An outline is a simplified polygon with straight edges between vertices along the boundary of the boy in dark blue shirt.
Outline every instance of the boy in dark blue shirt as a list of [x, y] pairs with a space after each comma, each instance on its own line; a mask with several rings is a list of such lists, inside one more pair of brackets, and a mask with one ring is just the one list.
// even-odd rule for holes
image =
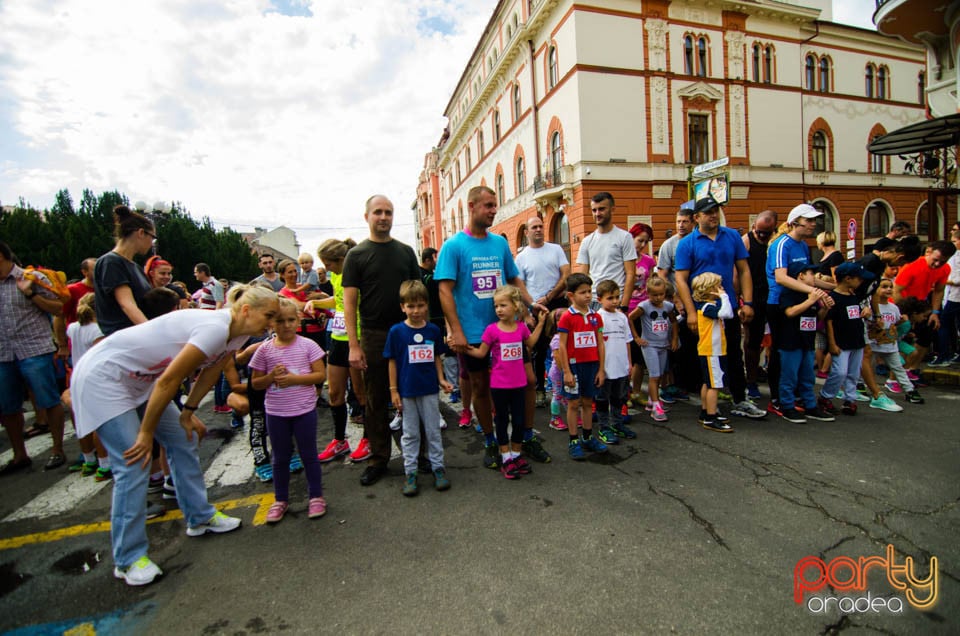
[[444, 469], [438, 393], [441, 386], [448, 394], [453, 388], [444, 377], [441, 361], [438, 354], [441, 337], [440, 328], [429, 322], [429, 298], [427, 289], [420, 280], [407, 280], [400, 285], [401, 308], [407, 317], [405, 321], [394, 325], [388, 333], [383, 354], [389, 361], [389, 374], [391, 401], [403, 418], [401, 443], [406, 480], [402, 493], [407, 496], [415, 496], [418, 492], [417, 475], [421, 422], [427, 440], [428, 456], [434, 476], [436, 490], [446, 490], [451, 486]]

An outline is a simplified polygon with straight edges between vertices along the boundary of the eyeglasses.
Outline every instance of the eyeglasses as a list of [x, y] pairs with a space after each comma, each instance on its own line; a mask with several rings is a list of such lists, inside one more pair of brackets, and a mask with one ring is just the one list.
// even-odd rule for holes
[[147, 235], [151, 237], [153, 241], [156, 241], [158, 237], [157, 236], [157, 235], [148, 231], [144, 229], [143, 232]]

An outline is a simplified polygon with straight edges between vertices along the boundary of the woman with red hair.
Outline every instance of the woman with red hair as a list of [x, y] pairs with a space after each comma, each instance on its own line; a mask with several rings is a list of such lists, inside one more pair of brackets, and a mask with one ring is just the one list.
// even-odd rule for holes
[[179, 298], [179, 309], [185, 309], [189, 307], [189, 302], [185, 293], [177, 286], [172, 284], [172, 264], [162, 258], [158, 255], [152, 255], [146, 262], [144, 268], [144, 272], [152, 287], [154, 288], [165, 287], [176, 293]]

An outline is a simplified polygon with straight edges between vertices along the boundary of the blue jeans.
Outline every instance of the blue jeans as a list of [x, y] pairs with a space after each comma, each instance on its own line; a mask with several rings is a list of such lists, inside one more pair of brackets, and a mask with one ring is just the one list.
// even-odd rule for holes
[[[143, 407], [127, 411], [104, 423], [96, 431], [110, 458], [114, 479], [111, 515], [111, 540], [115, 565], [123, 570], [147, 554], [149, 544], [146, 532], [146, 509], [149, 467], [143, 468], [141, 464], [127, 465], [123, 453], [134, 444], [140, 429], [140, 420]], [[197, 450], [198, 441], [195, 435], [189, 442], [179, 422], [179, 411], [172, 403], [167, 405], [161, 416], [154, 437], [166, 450], [178, 503], [188, 527], [198, 526], [210, 520], [217, 510], [208, 502], [204, 477]]]
[[948, 357], [950, 353], [960, 351], [958, 348], [958, 325], [960, 325], [960, 302], [955, 302], [947, 301], [944, 305], [940, 317], [940, 328], [938, 334], [938, 346], [937, 353], [939, 357], [944, 358]]
[[231, 391], [229, 384], [226, 379], [224, 374], [221, 373], [217, 381], [214, 386], [215, 396], [215, 406], [219, 407], [226, 406], [227, 398]]
[[852, 350], [841, 350], [840, 355], [832, 356], [829, 374], [820, 392], [821, 396], [828, 399], [841, 395], [844, 401], [855, 402], [857, 397], [856, 385], [860, 374], [864, 350], [861, 348]]
[[795, 396], [799, 396], [805, 407], [809, 409], [816, 408], [817, 402], [813, 387], [815, 382], [815, 365], [814, 352], [810, 350], [779, 350], [780, 366], [779, 396], [781, 405], [784, 410], [793, 409], [795, 402]]

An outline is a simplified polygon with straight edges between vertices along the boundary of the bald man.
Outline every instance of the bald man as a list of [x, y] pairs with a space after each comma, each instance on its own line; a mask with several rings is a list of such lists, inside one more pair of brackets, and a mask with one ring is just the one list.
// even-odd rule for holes
[[[532, 216], [526, 222], [525, 233], [528, 244], [517, 256], [516, 261], [520, 276], [534, 301], [552, 310], [566, 305], [564, 290], [564, 281], [570, 274], [570, 264], [561, 246], [545, 241], [543, 220], [538, 216]], [[536, 379], [536, 405], [541, 408], [546, 402], [544, 387], [545, 364], [549, 342], [547, 338], [540, 338], [534, 348], [533, 362]]]
[[754, 298], [759, 300], [754, 305], [754, 318], [747, 326], [747, 336], [744, 348], [744, 360], [748, 396], [752, 401], [760, 398], [757, 382], [762, 339], [764, 335], [766, 320], [766, 297], [769, 290], [765, 272], [768, 244], [778, 225], [778, 217], [776, 212], [767, 209], [757, 215], [752, 228], [742, 238], [749, 255], [747, 260], [754, 288]]

